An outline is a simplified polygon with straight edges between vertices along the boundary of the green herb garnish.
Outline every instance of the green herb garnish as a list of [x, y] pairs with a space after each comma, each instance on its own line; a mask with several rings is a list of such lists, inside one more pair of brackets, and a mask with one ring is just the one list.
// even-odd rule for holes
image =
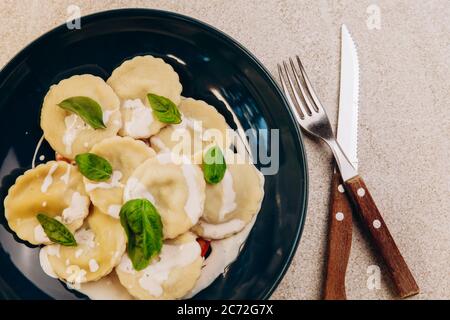
[[42, 213], [37, 214], [37, 219], [41, 225], [48, 238], [53, 242], [60, 244], [64, 246], [77, 246], [77, 243], [73, 235], [66, 226], [57, 220]]
[[223, 154], [220, 148], [216, 146], [209, 148], [203, 157], [203, 163], [202, 167], [205, 181], [210, 184], [217, 184], [223, 179], [225, 172], [227, 168]]
[[74, 113], [81, 117], [88, 125], [95, 129], [102, 129], [106, 128], [106, 127], [103, 121], [103, 113], [100, 105], [94, 100], [88, 97], [80, 96], [75, 96], [64, 100], [57, 105], [65, 110], [66, 110]]
[[85, 153], [79, 154], [75, 157], [75, 160], [81, 173], [87, 178], [93, 181], [106, 181], [111, 177], [112, 173], [112, 167], [110, 163], [104, 158], [92, 153]]
[[120, 220], [128, 239], [128, 255], [132, 262], [134, 269], [139, 271], [146, 268], [150, 262], [161, 250], [163, 242], [163, 234], [161, 217], [156, 209], [148, 199], [134, 199], [126, 202], [122, 207], [120, 211]]
[[181, 123], [181, 114], [178, 109], [176, 105], [169, 99], [165, 97], [150, 93], [148, 93], [147, 98], [152, 109], [154, 113], [160, 122], [172, 124], [177, 124]]

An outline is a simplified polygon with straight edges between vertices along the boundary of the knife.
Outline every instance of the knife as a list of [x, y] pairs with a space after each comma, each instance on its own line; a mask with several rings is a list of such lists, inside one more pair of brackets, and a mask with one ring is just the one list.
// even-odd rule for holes
[[[325, 300], [346, 300], [345, 283], [345, 276], [350, 253], [352, 237], [352, 208], [349, 200], [347, 197], [340, 174], [335, 165], [332, 181], [330, 205], [326, 276], [324, 295]], [[341, 61], [340, 82], [339, 109], [337, 129], [337, 140], [346, 155], [356, 169], [358, 165], [357, 154], [358, 105], [359, 89], [359, 64], [356, 47], [347, 27], [343, 24], [341, 28]]]

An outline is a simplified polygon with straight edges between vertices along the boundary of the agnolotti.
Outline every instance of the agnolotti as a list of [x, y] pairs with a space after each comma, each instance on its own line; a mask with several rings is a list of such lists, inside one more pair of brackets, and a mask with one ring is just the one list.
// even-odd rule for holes
[[85, 191], [82, 179], [82, 176], [76, 167], [64, 161], [51, 161], [45, 164], [42, 164], [33, 169], [26, 171], [22, 176], [18, 177], [15, 183], [9, 190], [8, 195], [5, 199], [4, 203], [5, 209], [5, 216], [11, 229], [16, 233], [18, 237], [32, 244], [47, 244], [51, 243], [36, 217], [38, 213], [43, 213], [60, 221], [72, 232], [80, 228], [89, 212], [90, 201]]
[[199, 235], [208, 239], [222, 239], [230, 236], [240, 231], [251, 221], [253, 217], [260, 209], [264, 194], [264, 177], [256, 168], [253, 164], [236, 154], [232, 157], [227, 157], [227, 167], [223, 179], [217, 184], [206, 184], [206, 196], [204, 212], [199, 222], [192, 230]]
[[190, 233], [186, 233], [173, 240], [166, 240], [159, 255], [144, 269], [140, 271], [135, 270], [127, 254], [124, 255], [121, 262], [116, 269], [117, 274], [121, 283], [128, 291], [133, 296], [139, 299], [155, 300], [156, 299], [179, 299], [186, 295], [194, 286], [201, 273], [203, 259], [201, 255], [201, 249], [194, 234]]
[[[88, 152], [93, 145], [105, 139], [116, 135], [122, 125], [121, 116], [119, 108], [120, 103], [119, 99], [110, 86], [106, 84], [104, 80], [99, 77], [87, 74], [82, 75], [77, 75], [61, 81], [57, 84], [51, 87], [44, 99], [41, 114], [41, 125], [45, 138], [56, 152], [69, 159], [74, 159], [77, 154]], [[100, 105], [102, 112], [102, 120], [106, 127], [104, 128], [95, 129], [89, 125], [79, 116], [58, 106], [62, 101], [74, 97], [86, 97], [92, 99]]]
[[146, 160], [155, 155], [154, 151], [142, 141], [133, 139], [129, 137], [121, 137], [117, 136], [112, 138], [106, 139], [95, 145], [90, 152], [104, 158], [111, 164], [113, 171], [111, 178], [107, 181], [101, 182], [92, 181], [85, 177], [83, 178], [86, 190], [90, 197], [93, 204], [98, 207], [101, 211], [114, 217], [119, 219], [119, 214], [123, 201], [123, 193], [124, 187], [128, 179], [136, 168]]
[[147, 94], [152, 93], [169, 99], [177, 106], [180, 102], [182, 87], [178, 75], [170, 65], [166, 63], [161, 59], [148, 55], [146, 56], [138, 56], [126, 61], [114, 70], [107, 82], [115, 91], [121, 100], [121, 111], [123, 119], [123, 125], [119, 133], [123, 136], [129, 136], [137, 139], [144, 138], [148, 138], [161, 130], [166, 124], [159, 121], [154, 115], [147, 99]]
[[77, 246], [63, 246], [58, 244], [54, 244], [43, 248], [40, 253], [41, 264], [49, 275], [60, 278], [69, 284], [76, 287], [85, 282], [95, 281], [108, 274], [118, 265], [126, 249], [126, 238], [125, 233], [119, 221], [101, 212], [97, 208], [93, 207], [92, 211], [85, 223], [74, 235], [77, 242]]
[[202, 151], [206, 150], [211, 145], [219, 145], [223, 151], [231, 145], [231, 136], [228, 136], [229, 128], [223, 116], [212, 106], [203, 101], [190, 98], [182, 98], [180, 105], [178, 107], [182, 115], [182, 122], [179, 124], [173, 124], [166, 127], [150, 139], [152, 147], [158, 152], [165, 152], [170, 151], [176, 154], [193, 157], [197, 164], [201, 162]]
[[172, 239], [186, 232], [197, 223], [203, 212], [205, 197], [205, 183], [202, 172], [198, 166], [191, 163], [187, 157], [181, 159], [170, 153], [165, 154], [159, 154], [155, 157], [151, 158], [146, 161], [136, 169], [128, 180], [124, 193], [124, 202], [133, 199], [137, 199], [141, 198], [149, 200], [157, 209], [162, 219], [164, 239]]

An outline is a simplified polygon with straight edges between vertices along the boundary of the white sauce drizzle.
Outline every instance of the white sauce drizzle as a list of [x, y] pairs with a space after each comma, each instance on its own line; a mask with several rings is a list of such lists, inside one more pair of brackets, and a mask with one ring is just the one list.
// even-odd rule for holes
[[34, 238], [36, 242], [41, 243], [47, 243], [51, 242], [47, 235], [46, 234], [41, 224], [38, 224], [34, 229]]
[[114, 218], [118, 219], [119, 217], [120, 212], [121, 208], [121, 205], [111, 205], [108, 207], [107, 214]]
[[48, 255], [55, 256], [59, 258], [60, 256], [60, 246], [59, 244], [56, 244], [52, 245], [46, 246]]
[[214, 225], [216, 224], [210, 224], [202, 221], [198, 224], [203, 228], [203, 233], [206, 238], [221, 238], [225, 236], [233, 233], [238, 232], [245, 226], [245, 222], [239, 219], [233, 219], [231, 220], [220, 224]]
[[34, 170], [35, 166], [35, 165], [37, 154], [42, 144], [44, 139], [44, 135], [42, 135], [38, 142], [33, 155], [31, 166]]
[[[161, 251], [158, 261], [151, 263], [148, 267], [141, 271], [142, 275], [138, 282], [140, 286], [154, 296], [158, 297], [162, 295], [163, 291], [162, 285], [168, 278], [171, 270], [176, 267], [184, 267], [194, 262], [201, 254], [201, 249], [196, 240], [192, 242], [186, 243], [179, 245], [170, 245], [164, 244]], [[128, 267], [128, 262], [123, 268], [122, 263], [118, 266], [125, 273]], [[126, 256], [125, 260], [130, 259]]]
[[42, 248], [39, 253], [39, 259], [42, 270], [49, 276], [53, 278], [58, 278], [58, 277], [50, 263], [48, 257], [48, 255], [50, 255], [49, 251], [49, 247], [52, 247], [50, 246], [46, 246]]
[[74, 192], [72, 195], [71, 202], [69, 206], [63, 210], [62, 215], [62, 219], [64, 223], [69, 224], [79, 219], [82, 219], [88, 215], [89, 209], [89, 199], [87, 196], [83, 196], [78, 192]]
[[118, 171], [113, 171], [112, 177], [110, 178], [111, 182], [90, 183], [86, 183], [85, 186], [86, 191], [89, 192], [99, 188], [101, 189], [105, 189], [118, 188], [123, 187], [123, 185], [120, 181], [123, 175], [122, 172]]
[[75, 253], [75, 257], [78, 258], [83, 254], [83, 249], [77, 249]]
[[236, 198], [236, 194], [233, 188], [233, 178], [229, 170], [226, 170], [225, 174], [222, 181], [221, 182], [223, 188], [222, 203], [219, 213], [219, 220], [222, 221], [225, 219], [226, 214], [227, 214], [235, 210], [237, 206], [236, 201], [235, 203]]
[[105, 110], [103, 111], [103, 115], [102, 119], [104, 124], [107, 125], [108, 122], [112, 114], [113, 114], [118, 110], [116, 109], [112, 110]]
[[154, 197], [138, 179], [134, 177], [130, 177], [128, 180], [126, 185], [124, 189], [124, 200], [125, 202], [133, 199], [138, 199], [143, 198], [149, 200], [152, 204], [156, 205]]
[[64, 134], [62, 139], [63, 143], [65, 146], [65, 150], [68, 155], [72, 152], [72, 145], [80, 131], [81, 131], [87, 128], [86, 124], [81, 118], [74, 114], [65, 117], [64, 122], [65, 122], [66, 130]]
[[95, 246], [95, 235], [93, 231], [89, 229], [83, 228], [76, 232], [74, 236], [78, 244], [84, 244], [89, 247], [92, 248], [96, 247]]
[[189, 128], [193, 130], [194, 132], [201, 133], [203, 132], [202, 121], [197, 120], [192, 118], [187, 117], [183, 115], [182, 114], [182, 119], [181, 123], [173, 125], [173, 126], [175, 129], [176, 130], [181, 129], [185, 129], [185, 130]]
[[86, 270], [85, 270], [81, 268], [77, 265], [72, 265], [68, 267], [67, 266], [66, 273], [70, 275], [67, 278], [67, 286], [72, 289], [79, 289], [81, 283], [86, 281], [86, 274], [87, 274]]
[[99, 266], [96, 260], [94, 259], [90, 259], [89, 262], [89, 268], [90, 272], [96, 272], [99, 268]]
[[69, 181], [70, 177], [71, 167], [72, 167], [69, 163], [67, 166], [67, 170], [65, 174], [60, 177], [60, 181], [61, 180], [67, 185]]
[[153, 118], [152, 111], [150, 107], [144, 105], [140, 99], [135, 99], [133, 100], [125, 100], [123, 104], [123, 109], [127, 109], [131, 110], [131, 119], [125, 122], [123, 129], [125, 134], [135, 138], [142, 138], [149, 137], [151, 133], [150, 127], [154, 120]]
[[58, 167], [58, 163], [55, 162], [51, 167], [41, 186], [41, 191], [42, 193], [46, 193], [48, 189], [53, 182], [53, 178], [52, 176], [55, 171]]
[[130, 260], [127, 254], [124, 254], [122, 257], [119, 265], [118, 268], [125, 273], [132, 274], [136, 273], [136, 271], [133, 266], [132, 263], [131, 258]]
[[201, 198], [202, 193], [200, 189], [198, 181], [196, 178], [197, 172], [192, 164], [183, 164], [182, 169], [185, 180], [188, 187], [188, 198], [184, 207], [185, 211], [192, 223], [192, 224], [196, 224], [198, 220], [201, 216], [203, 212], [203, 206], [204, 204], [202, 196]]

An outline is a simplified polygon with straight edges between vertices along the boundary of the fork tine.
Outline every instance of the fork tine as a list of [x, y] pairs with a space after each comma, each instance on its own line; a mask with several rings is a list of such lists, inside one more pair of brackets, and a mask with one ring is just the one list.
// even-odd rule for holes
[[325, 111], [319, 99], [316, 94], [308, 77], [301, 61], [298, 55], [296, 55], [297, 62], [299, 66], [300, 71], [306, 85], [309, 94], [313, 100], [314, 102], [313, 106], [314, 106], [315, 111], [320, 112], [321, 110]]
[[309, 113], [305, 112], [305, 108], [303, 103], [297, 92], [297, 90], [295, 87], [292, 79], [289, 72], [288, 67], [285, 61], [283, 61], [283, 65], [286, 77], [288, 79], [288, 83], [291, 90], [293, 94], [295, 99], [296, 105], [297, 106], [299, 111], [301, 111], [301, 114], [304, 118], [304, 116]]
[[[316, 109], [311, 108], [310, 104], [312, 104], [312, 101], [310, 100], [308, 95], [307, 95], [305, 87], [303, 86], [297, 71], [297, 69], [294, 64], [291, 58], [289, 58], [289, 60], [295, 80], [297, 85], [300, 90], [301, 95], [306, 104], [304, 108], [305, 109], [306, 109], [308, 115], [312, 115], [312, 111]], [[296, 94], [297, 96], [297, 91]]]
[[283, 71], [280, 65], [281, 64], [277, 64], [278, 68], [278, 70], [281, 86], [282, 84], [282, 89], [286, 98], [287, 99], [289, 104], [292, 108], [291, 108], [298, 120], [301, 121], [304, 117], [304, 116], [302, 112], [292, 99], [289, 91], [287, 87], [286, 82], [283, 75]]
[[304, 79], [303, 73], [298, 74], [297, 69], [294, 65], [294, 64], [291, 59], [291, 61], [292, 67], [294, 71], [294, 73], [296, 77], [297, 83], [300, 89], [305, 102], [309, 109], [310, 115], [312, 115], [313, 111], [318, 111], [318, 109], [311, 97], [309, 91], [308, 87], [305, 83], [305, 77]]

